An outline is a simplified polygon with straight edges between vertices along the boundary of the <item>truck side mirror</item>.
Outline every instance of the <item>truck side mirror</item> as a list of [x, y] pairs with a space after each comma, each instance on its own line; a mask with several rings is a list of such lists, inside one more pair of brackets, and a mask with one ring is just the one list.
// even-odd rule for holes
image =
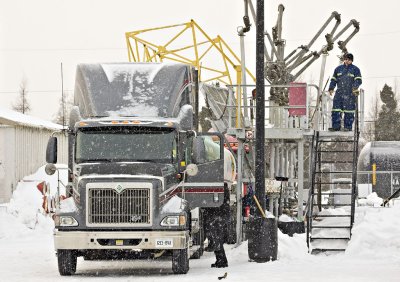
[[204, 139], [200, 136], [198, 136], [193, 138], [192, 151], [192, 162], [196, 164], [201, 164], [206, 162], [205, 155], [206, 152], [205, 149]]
[[46, 162], [52, 164], [58, 163], [57, 162], [57, 137], [50, 137], [50, 138], [47, 145], [46, 154]]

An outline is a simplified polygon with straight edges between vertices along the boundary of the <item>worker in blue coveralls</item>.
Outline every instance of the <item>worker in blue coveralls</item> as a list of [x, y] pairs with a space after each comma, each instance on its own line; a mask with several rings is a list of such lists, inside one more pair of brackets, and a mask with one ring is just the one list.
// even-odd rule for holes
[[359, 93], [359, 87], [362, 83], [361, 73], [359, 68], [352, 64], [354, 58], [351, 53], [344, 54], [344, 64], [337, 67], [334, 71], [329, 87], [329, 93], [332, 95], [336, 86], [338, 86], [333, 100], [332, 115], [332, 126], [328, 131], [341, 131], [341, 122], [342, 114], [344, 114], [344, 131], [351, 131], [354, 119], [356, 100]]

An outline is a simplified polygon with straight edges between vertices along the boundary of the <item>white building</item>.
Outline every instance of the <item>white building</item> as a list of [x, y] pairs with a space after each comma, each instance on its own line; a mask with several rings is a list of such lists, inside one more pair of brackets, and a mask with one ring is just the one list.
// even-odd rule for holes
[[17, 184], [23, 177], [36, 172], [38, 168], [46, 164], [46, 152], [47, 142], [49, 138], [54, 132], [58, 138], [58, 163], [62, 163], [67, 164], [67, 137], [61, 133], [62, 126], [54, 123], [6, 109], [0, 108], [0, 203], [8, 202]]

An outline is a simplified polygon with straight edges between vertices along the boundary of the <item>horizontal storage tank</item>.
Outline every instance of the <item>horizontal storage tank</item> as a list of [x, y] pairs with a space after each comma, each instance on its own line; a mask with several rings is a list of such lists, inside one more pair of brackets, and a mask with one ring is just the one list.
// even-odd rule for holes
[[[358, 163], [358, 184], [372, 183], [372, 192], [376, 192], [379, 197], [383, 198], [387, 198], [395, 191], [400, 188], [400, 141], [376, 141], [372, 142], [368, 142], [360, 152]], [[376, 173], [372, 173], [375, 169]]]

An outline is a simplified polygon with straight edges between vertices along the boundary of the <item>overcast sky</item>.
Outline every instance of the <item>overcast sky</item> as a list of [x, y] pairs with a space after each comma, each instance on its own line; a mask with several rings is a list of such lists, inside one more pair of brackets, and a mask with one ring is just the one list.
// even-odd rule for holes
[[[77, 63], [86, 62], [123, 62], [128, 61], [124, 32], [186, 22], [193, 18], [211, 36], [221, 35], [239, 56], [239, 40], [236, 30], [238, 26], [243, 25], [242, 19], [244, 11], [243, 0], [171, 0], [167, 1], [95, 0], [0, 0], [0, 107], [11, 108], [12, 103], [16, 100], [20, 83], [24, 76], [27, 81], [28, 97], [32, 108], [31, 115], [47, 119], [51, 119], [57, 111], [61, 94], [61, 83], [60, 64], [63, 63], [64, 77], [64, 89], [72, 91], [74, 87], [75, 68]], [[400, 44], [400, 2], [396, 0], [367, 1], [363, 0], [305, 0], [301, 1], [289, 0], [284, 1], [266, 0], [265, 5], [266, 28], [269, 32], [276, 21], [278, 4], [282, 3], [285, 7], [283, 22], [283, 36], [287, 41], [286, 54], [301, 45], [307, 44], [334, 10], [342, 15], [341, 29], [352, 19], [359, 21], [361, 30], [348, 45], [348, 50], [354, 54], [354, 64], [360, 67], [363, 78], [363, 87], [368, 97], [376, 96], [385, 83], [395, 86], [400, 77], [398, 68]], [[246, 37], [247, 63], [255, 74], [255, 25]], [[319, 77], [320, 59], [301, 77], [307, 82], [317, 82]], [[332, 75], [340, 50], [335, 46], [328, 58], [325, 79]], [[324, 43], [322, 35], [322, 39], [312, 46], [312, 50], [318, 51]], [[332, 29], [330, 25], [323, 35]], [[255, 7], [257, 0], [252, 0]]]

